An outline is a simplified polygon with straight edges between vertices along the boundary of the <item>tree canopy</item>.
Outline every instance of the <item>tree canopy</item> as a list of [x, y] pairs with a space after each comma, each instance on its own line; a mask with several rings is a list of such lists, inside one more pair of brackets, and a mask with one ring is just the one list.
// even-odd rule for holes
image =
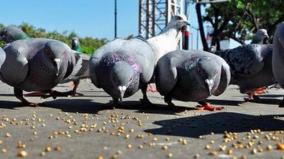
[[[74, 32], [69, 32], [65, 31], [62, 33], [60, 33], [56, 31], [49, 32], [42, 28], [37, 28], [27, 23], [23, 23], [19, 26], [29, 37], [36, 38], [46, 38], [55, 39], [63, 42], [71, 46], [71, 40], [73, 37], [77, 37], [77, 34]], [[91, 54], [98, 48], [107, 42], [107, 39], [99, 39], [91, 37], [85, 37], [83, 38], [79, 38], [81, 46], [82, 52], [84, 53]], [[2, 47], [5, 43], [2, 41], [0, 41], [0, 47]], [[2, 24], [0, 24], [0, 29], [4, 28], [5, 26]]]
[[227, 2], [219, 3], [212, 3], [204, 5], [205, 9], [205, 14], [201, 16], [200, 8], [202, 7], [202, 4], [196, 4], [196, 10], [199, 17], [199, 24], [201, 33], [202, 43], [203, 41], [204, 50], [209, 50], [209, 47], [205, 39], [205, 35], [203, 27], [204, 22], [210, 24], [213, 28], [213, 32], [211, 33], [212, 39], [211, 45], [216, 45], [218, 50], [220, 47], [220, 41], [226, 39], [231, 38], [237, 41], [242, 44], [247, 40], [252, 38], [252, 34], [258, 29], [262, 28], [267, 29], [269, 35], [272, 37], [277, 24], [284, 20], [284, 13], [283, 11], [284, 5], [283, 1], [279, 0], [228, 0]]

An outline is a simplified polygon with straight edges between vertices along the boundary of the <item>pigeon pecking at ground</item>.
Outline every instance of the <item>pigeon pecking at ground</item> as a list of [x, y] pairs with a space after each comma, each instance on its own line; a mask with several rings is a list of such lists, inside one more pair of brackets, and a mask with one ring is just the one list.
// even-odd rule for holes
[[123, 98], [129, 97], [141, 89], [143, 94], [143, 103], [150, 104], [146, 92], [148, 84], [152, 78], [156, 63], [160, 57], [169, 52], [177, 49], [179, 38], [181, 35], [181, 31], [187, 24], [186, 19], [182, 16], [174, 16], [164, 30], [158, 35], [147, 40], [141, 39], [142, 38], [118, 39], [114, 40], [108, 43], [96, 51], [91, 58], [90, 63], [90, 77], [95, 86], [102, 88], [113, 98], [113, 102], [116, 103]]
[[155, 80], [158, 92], [163, 95], [165, 101], [168, 105], [173, 106], [172, 100], [173, 98], [178, 100], [185, 101], [195, 101], [201, 104], [200, 108], [207, 110], [219, 110], [223, 107], [215, 107], [206, 102], [205, 103], [205, 99], [212, 95], [218, 96], [223, 93], [229, 84], [231, 75], [230, 74], [230, 69], [227, 63], [220, 57], [208, 52], [202, 51], [193, 50], [187, 51], [178, 50], [169, 53], [161, 58], [158, 62], [155, 72]]
[[21, 100], [24, 105], [31, 105], [36, 106], [36, 104], [28, 101], [23, 97], [23, 91], [40, 91], [51, 94], [50, 96], [54, 97], [67, 94], [55, 91], [50, 90], [54, 87], [59, 83], [71, 75], [74, 69], [76, 62], [74, 55], [74, 51], [69, 48], [66, 44], [56, 40], [36, 38], [35, 39], [31, 39], [19, 40], [9, 43], [4, 47], [4, 51], [0, 57], [5, 56], [4, 62], [0, 70], [1, 80], [14, 88], [14, 92], [16, 97]]
[[[74, 82], [74, 86], [72, 90], [73, 91], [66, 92], [64, 93], [71, 95], [83, 95], [76, 92], [77, 88], [79, 84], [79, 80], [84, 78], [88, 78], [89, 76], [89, 56], [84, 54], [81, 54], [81, 49], [79, 43], [79, 39], [77, 38], [73, 38], [72, 41], [72, 46], [75, 51], [71, 52], [74, 54], [75, 61], [74, 70], [73, 70], [71, 75], [67, 77], [62, 81], [59, 83], [63, 83], [72, 81]], [[31, 40], [32, 39], [35, 41], [40, 40], [40, 38], [31, 38], [24, 32], [19, 28], [11, 25], [4, 28], [0, 31], [0, 39], [6, 41], [4, 42], [8, 43], [19, 40], [27, 39]], [[26, 96], [44, 96], [49, 97], [43, 92], [34, 92], [30, 93], [25, 95]]]
[[[273, 38], [273, 52], [272, 63], [273, 73], [276, 80], [283, 89], [284, 87], [284, 73], [283, 69], [284, 67], [284, 22], [280, 22], [282, 23], [278, 24]], [[279, 105], [280, 107], [284, 107], [284, 98], [281, 103]]]

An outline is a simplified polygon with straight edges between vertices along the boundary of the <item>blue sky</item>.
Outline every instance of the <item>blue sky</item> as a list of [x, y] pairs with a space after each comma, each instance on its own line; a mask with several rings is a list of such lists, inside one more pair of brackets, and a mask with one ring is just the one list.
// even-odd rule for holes
[[[67, 31], [74, 31], [81, 37], [90, 36], [98, 38], [103, 38], [112, 39], [114, 35], [114, 0], [6, 0], [1, 1], [0, 18], [0, 23], [7, 25], [14, 24], [18, 25], [24, 22], [26, 22], [37, 27], [43, 28], [49, 31], [53, 31], [55, 30], [60, 32]], [[126, 37], [131, 34], [136, 35], [138, 34], [138, 0], [118, 0], [118, 37]], [[193, 27], [197, 27], [197, 22], [194, 5], [191, 5], [189, 11], [189, 21]], [[194, 45], [189, 47], [196, 49], [197, 32], [195, 30], [191, 30], [193, 37], [192, 42], [190, 39], [190, 44]], [[201, 48], [201, 42], [199, 37], [199, 48]]]
[[[113, 0], [46, 0], [8, 0], [6, 1], [1, 1], [0, 18], [0, 22], [6, 25], [11, 24], [21, 24], [22, 22], [26, 22], [35, 26], [44, 28], [50, 31], [56, 30], [60, 32], [66, 31], [75, 31], [81, 36], [91, 36], [101, 38], [113, 38], [113, 11], [114, 6], [113, 4]], [[126, 36], [129, 34], [137, 34], [138, 10], [138, 0], [118, 0], [118, 14], [119, 24], [118, 32], [119, 36]]]

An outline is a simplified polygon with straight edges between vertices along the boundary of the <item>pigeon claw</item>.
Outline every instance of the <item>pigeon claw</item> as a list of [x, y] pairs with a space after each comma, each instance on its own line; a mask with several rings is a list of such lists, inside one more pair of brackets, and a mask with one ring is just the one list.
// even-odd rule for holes
[[225, 107], [214, 106], [209, 103], [205, 102], [207, 103], [201, 104], [203, 105], [198, 105], [197, 108], [198, 110], [202, 110], [215, 111], [223, 110], [224, 108]]

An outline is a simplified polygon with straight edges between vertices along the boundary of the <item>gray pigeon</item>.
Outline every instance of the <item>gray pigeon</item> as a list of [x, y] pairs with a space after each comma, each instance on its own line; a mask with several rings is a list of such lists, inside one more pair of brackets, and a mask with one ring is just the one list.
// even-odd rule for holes
[[8, 43], [18, 40], [22, 39], [26, 39], [30, 37], [29, 36], [19, 28], [15, 26], [11, 25], [6, 27], [0, 31], [0, 39], [3, 40], [7, 43]]
[[74, 85], [74, 86], [71, 92], [69, 93], [75, 96], [76, 95], [83, 96], [83, 94], [77, 92], [77, 89], [79, 85], [80, 81], [80, 79], [89, 78], [89, 61], [90, 57], [88, 55], [84, 54], [82, 54], [79, 39], [78, 37], [73, 37], [72, 39], [71, 46], [72, 50], [73, 50], [77, 51], [75, 53], [76, 64], [74, 67], [74, 69], [71, 75], [63, 81], [61, 82], [64, 83], [72, 81]]
[[[79, 38], [75, 37], [73, 38], [72, 39], [72, 50], [73, 48], [75, 54], [74, 54], [76, 61], [72, 74], [62, 81], [59, 83], [63, 83], [72, 81], [74, 82], [74, 86], [72, 90], [73, 91], [65, 92], [67, 96], [68, 92], [71, 95], [83, 95], [81, 94], [76, 92], [77, 89], [80, 81], [80, 79], [87, 78], [89, 77], [89, 56], [87, 55], [81, 54], [81, 49], [79, 41]], [[6, 41], [4, 42], [9, 43], [18, 40], [26, 39], [30, 39], [28, 35], [19, 28], [15, 26], [8, 26], [1, 30], [0, 33], [0, 39]], [[32, 93], [27, 95], [33, 96], [42, 95], [46, 97], [43, 93], [37, 92]]]
[[[249, 44], [232, 49], [221, 51], [217, 51], [216, 54], [220, 56], [229, 64], [231, 72], [232, 77], [231, 78], [231, 84], [237, 84], [240, 88], [240, 92], [243, 93], [253, 92], [255, 90], [260, 87], [269, 86], [275, 83], [275, 80], [272, 71], [272, 45], [268, 44], [267, 45], [255, 44]], [[246, 100], [251, 100], [256, 96], [248, 94], [251, 96]]]
[[70, 91], [70, 95], [76, 95], [83, 96], [83, 94], [79, 93], [77, 93], [77, 89], [81, 79], [89, 78], [90, 77], [89, 72], [89, 61], [90, 57], [88, 55], [79, 53], [75, 53], [74, 55], [75, 57], [75, 64], [72, 73], [62, 81], [59, 83], [64, 83], [71, 82], [71, 80], [74, 84], [74, 88]]
[[[280, 22], [282, 23], [278, 24], [273, 38], [273, 51], [272, 64], [273, 72], [275, 79], [283, 89], [284, 87], [284, 70], [283, 72], [284, 64], [284, 22]], [[282, 107], [284, 107], [284, 98], [283, 100], [279, 106]]]
[[57, 92], [50, 90], [54, 87], [60, 82], [62, 81], [72, 73], [75, 62], [74, 51], [70, 49], [67, 45], [61, 42], [56, 40], [44, 39], [37, 38], [37, 39], [18, 40], [14, 42], [10, 43], [4, 47], [4, 53], [6, 57], [0, 71], [2, 81], [13, 87], [14, 87], [14, 92], [16, 97], [21, 100], [23, 104], [28, 105], [36, 105], [27, 101], [23, 96], [23, 90], [28, 91], [45, 91], [49, 93], [53, 96], [57, 96]]
[[155, 72], [155, 80], [158, 92], [165, 97], [165, 102], [173, 106], [172, 99], [174, 98], [178, 100], [185, 101], [197, 101], [203, 106], [209, 106], [203, 101], [207, 98], [212, 95], [218, 96], [223, 93], [229, 84], [231, 75], [229, 65], [220, 57], [208, 52], [202, 51], [193, 50], [187, 51], [178, 50], [169, 53], [162, 57], [158, 62]]
[[269, 43], [267, 41], [269, 38], [269, 36], [266, 29], [258, 29], [253, 38], [251, 44], [265, 44]]
[[161, 34], [150, 39], [146, 40], [140, 38], [122, 39], [117, 39], [106, 44], [96, 51], [91, 58], [90, 63], [90, 77], [95, 86], [102, 88], [113, 98], [113, 102], [116, 103], [123, 98], [129, 97], [141, 89], [143, 94], [143, 103], [150, 103], [146, 94], [147, 85], [150, 81], [153, 75], [155, 64], [160, 57], [170, 51], [176, 50], [178, 43], [180, 32], [187, 24], [186, 20], [181, 16], [174, 16], [168, 25]]

